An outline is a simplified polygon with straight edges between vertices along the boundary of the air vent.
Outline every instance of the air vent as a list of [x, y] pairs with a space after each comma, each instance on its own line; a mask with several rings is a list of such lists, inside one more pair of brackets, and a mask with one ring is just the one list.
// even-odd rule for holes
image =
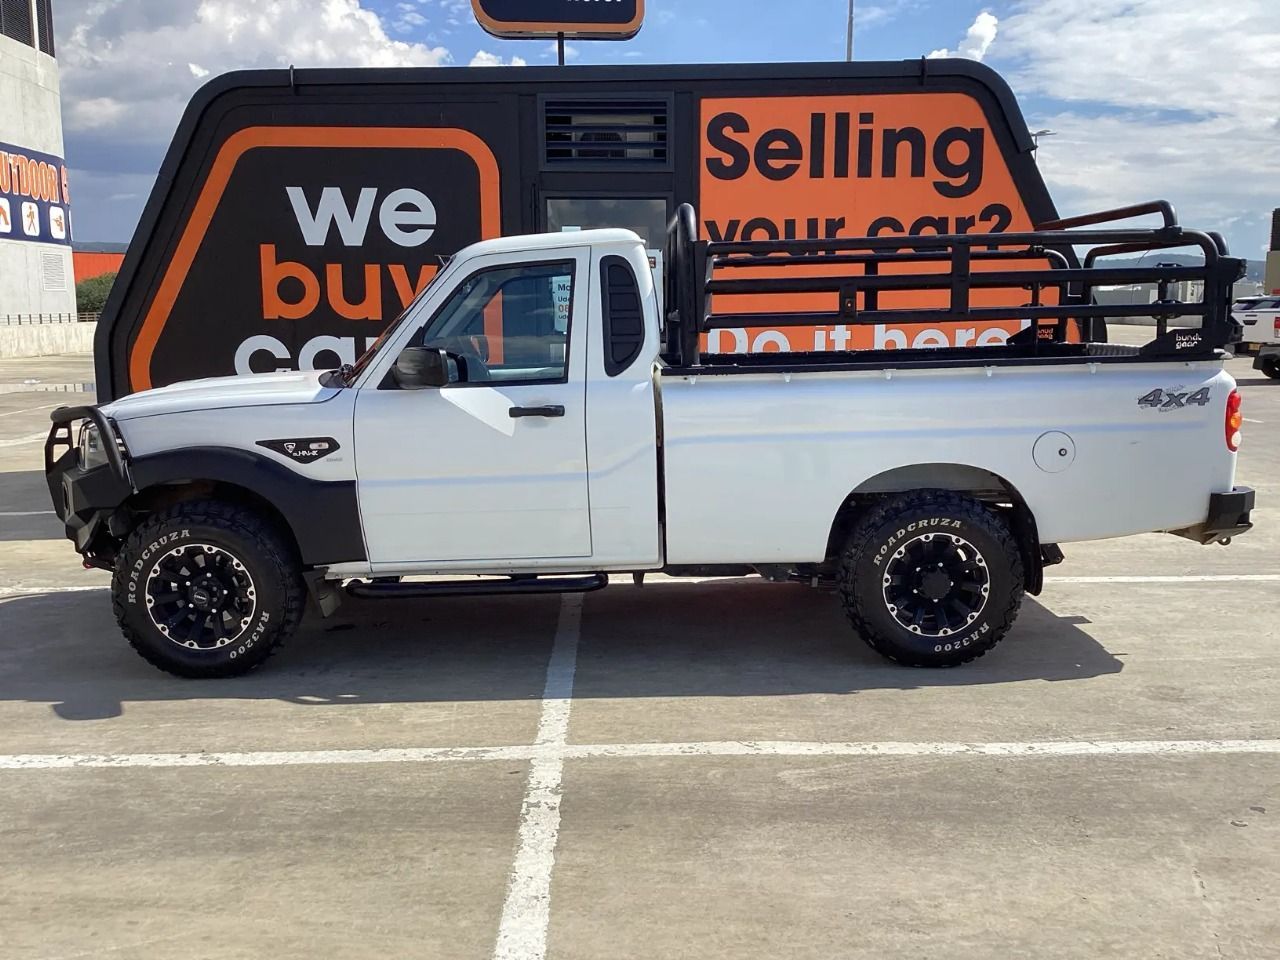
[[666, 166], [668, 159], [669, 104], [662, 100], [608, 101], [584, 100], [580, 101], [547, 101], [544, 113], [545, 159], [549, 167], [592, 166], [608, 166], [651, 167]]
[[0, 0], [0, 34], [30, 46], [35, 45], [35, 34], [30, 0]]
[[61, 292], [67, 290], [66, 256], [61, 252], [44, 251], [41, 257], [42, 288], [45, 292]]
[[55, 56], [52, 6], [52, 0], [36, 0], [37, 28], [38, 47], [40, 51], [51, 56]]

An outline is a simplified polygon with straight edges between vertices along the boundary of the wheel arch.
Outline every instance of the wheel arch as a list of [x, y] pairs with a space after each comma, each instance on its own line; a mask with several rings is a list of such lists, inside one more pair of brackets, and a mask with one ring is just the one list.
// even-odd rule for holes
[[132, 517], [196, 498], [220, 499], [247, 505], [271, 518], [293, 545], [304, 566], [313, 567], [337, 563], [365, 561], [366, 553], [354, 481], [323, 481], [308, 477], [266, 458], [247, 451], [230, 448], [209, 447], [188, 449], [134, 459], [129, 467], [136, 492], [122, 505]]
[[1015, 485], [1000, 474], [970, 464], [943, 462], [899, 465], [868, 478], [851, 491], [842, 502], [832, 521], [827, 547], [827, 557], [837, 556], [843, 547], [858, 517], [872, 504], [888, 496], [919, 490], [944, 490], [966, 495], [985, 504], [1005, 517], [1015, 537], [1023, 563], [1026, 592], [1039, 596], [1043, 586], [1043, 561], [1037, 523], [1033, 512]]

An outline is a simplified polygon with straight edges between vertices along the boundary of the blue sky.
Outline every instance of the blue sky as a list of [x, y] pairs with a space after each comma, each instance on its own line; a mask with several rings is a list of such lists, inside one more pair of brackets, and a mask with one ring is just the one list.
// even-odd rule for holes
[[[1033, 129], [1052, 128], [1059, 136], [1044, 142], [1039, 163], [1061, 211], [1068, 213], [1155, 197], [1174, 199], [1187, 223], [1224, 230], [1237, 252], [1258, 258], [1263, 250], [1272, 208], [1280, 205], [1275, 173], [1280, 167], [1280, 33], [1274, 0], [1238, 0], [1216, 5], [1187, 0], [858, 0], [857, 60], [901, 60], [943, 51], [985, 61], [1009, 80]], [[512, 62], [545, 65], [555, 61], [551, 42], [497, 40], [481, 31], [466, 0], [55, 0], [55, 13], [62, 69], [67, 155], [74, 176], [76, 233], [83, 240], [124, 240], [130, 236], [182, 107], [207, 77], [232, 69], [283, 66], [431, 65]], [[648, 0], [648, 21], [638, 37], [626, 43], [572, 42], [574, 64], [843, 60], [847, 0]]]

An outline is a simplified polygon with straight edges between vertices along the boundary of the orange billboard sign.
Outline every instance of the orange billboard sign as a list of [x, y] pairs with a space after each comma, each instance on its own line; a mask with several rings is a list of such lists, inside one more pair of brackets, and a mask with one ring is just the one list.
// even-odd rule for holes
[[[703, 100], [700, 211], [702, 238], [714, 241], [808, 239], [867, 236], [992, 233], [1028, 230], [1034, 227], [980, 103], [962, 93], [931, 93], [840, 96], [785, 96]], [[1027, 324], [1005, 320], [966, 327], [884, 324], [770, 329], [765, 322], [757, 329], [711, 332], [709, 352], [844, 350], [1000, 344]], [[718, 297], [717, 311], [752, 313], [780, 309], [779, 298]], [[787, 310], [837, 311], [835, 295], [806, 294], [785, 298]], [[942, 306], [935, 294], [887, 294], [892, 306]]]

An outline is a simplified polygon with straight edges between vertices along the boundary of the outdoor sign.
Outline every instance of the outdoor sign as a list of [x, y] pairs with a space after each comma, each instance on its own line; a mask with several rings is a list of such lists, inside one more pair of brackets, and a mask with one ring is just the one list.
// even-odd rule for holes
[[59, 157], [0, 142], [0, 239], [63, 245], [69, 246], [72, 242], [69, 212], [70, 201], [65, 162]]
[[477, 19], [486, 31], [501, 38], [553, 38], [561, 35], [589, 39], [629, 39], [638, 33], [644, 21], [644, 0], [472, 0]]
[[[110, 398], [187, 379], [242, 373], [330, 368], [355, 361], [430, 280], [444, 258], [479, 239], [574, 227], [635, 226], [656, 247], [664, 238], [643, 222], [655, 200], [665, 222], [683, 202], [696, 206], [704, 240], [1015, 231], [1057, 217], [1031, 153], [1032, 142], [1007, 86], [980, 64], [929, 64], [721, 66], [677, 68], [580, 67], [573, 71], [363, 70], [234, 75], [197, 96], [168, 156], [103, 316], [97, 343], [99, 396]], [[762, 324], [710, 334], [706, 347], [717, 352], [801, 351], [1002, 343], [1021, 322], [927, 325], [887, 324], [773, 328]], [[795, 294], [743, 301], [717, 295], [717, 310], [838, 310], [835, 294]], [[66, 200], [60, 181], [36, 162], [17, 187]], [[941, 293], [882, 293], [885, 306], [936, 305]], [[8, 191], [16, 230], [23, 203], [64, 206]], [[553, 291], [561, 326], [567, 321], [569, 290]], [[660, 282], [663, 265], [658, 250], [650, 250]], [[974, 290], [975, 303], [999, 292]]]
[[323, 368], [354, 362], [435, 275], [442, 256], [474, 242], [500, 235], [498, 165], [488, 146], [471, 132], [446, 128], [279, 127], [243, 128], [223, 144], [198, 195], [129, 353], [130, 385], [135, 390], [208, 375], [210, 370], [242, 373]]
[[[1030, 230], [1033, 224], [979, 102], [960, 93], [931, 93], [855, 96], [785, 96], [703, 100], [701, 107], [700, 224], [703, 239], [714, 241], [812, 239], [857, 236], [985, 233]], [[712, 331], [706, 349], [715, 353], [939, 347], [996, 344], [1027, 325], [1009, 320], [969, 329], [948, 325], [861, 325]], [[809, 294], [780, 298], [721, 297], [718, 310], [748, 313], [766, 310], [837, 312], [836, 295]], [[937, 307], [944, 301], [931, 294], [885, 293], [884, 306]], [[988, 304], [997, 305], [1002, 291], [987, 292]], [[983, 304], [983, 291], [974, 291], [974, 304]]]

